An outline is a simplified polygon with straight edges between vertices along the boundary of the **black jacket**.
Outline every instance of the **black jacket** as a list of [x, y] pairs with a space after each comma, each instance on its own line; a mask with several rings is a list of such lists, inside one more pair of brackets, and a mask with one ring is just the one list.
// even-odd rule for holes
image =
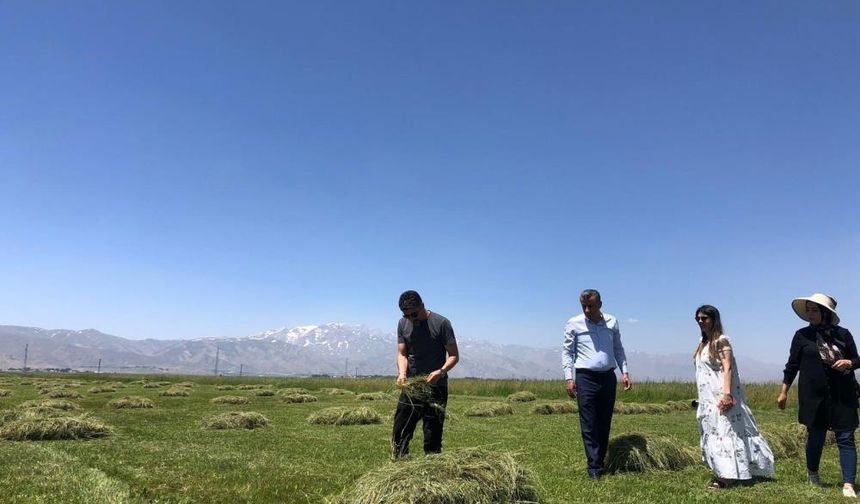
[[833, 340], [843, 352], [843, 357], [852, 361], [852, 373], [844, 374], [832, 369], [821, 360], [816, 343], [816, 334], [821, 328], [817, 326], [808, 326], [797, 331], [792, 341], [789, 358], [785, 366], [783, 383], [790, 386], [799, 371], [798, 396], [799, 406], [798, 419], [801, 424], [814, 428], [838, 430], [852, 430], [858, 427], [858, 401], [853, 370], [860, 367], [860, 360], [855, 342], [849, 331], [839, 326], [832, 326], [831, 333]]

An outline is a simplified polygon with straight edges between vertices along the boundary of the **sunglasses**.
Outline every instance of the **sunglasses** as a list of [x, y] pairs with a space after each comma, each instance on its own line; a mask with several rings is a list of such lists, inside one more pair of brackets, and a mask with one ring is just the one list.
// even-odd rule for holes
[[698, 316], [694, 319], [698, 322], [700, 322], [709, 320], [711, 318], [708, 316]]

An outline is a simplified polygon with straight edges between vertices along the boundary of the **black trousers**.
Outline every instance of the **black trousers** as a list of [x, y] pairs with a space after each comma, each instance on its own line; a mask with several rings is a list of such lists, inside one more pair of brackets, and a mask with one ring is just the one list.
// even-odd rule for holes
[[604, 462], [608, 447], [613, 412], [616, 395], [617, 379], [614, 370], [602, 372], [576, 369], [576, 388], [581, 431], [590, 476], [594, 477], [602, 475], [604, 471]]
[[447, 379], [442, 379], [433, 387], [431, 397], [423, 401], [417, 401], [401, 392], [394, 418], [392, 441], [393, 454], [396, 459], [409, 455], [409, 445], [419, 420], [423, 420], [424, 453], [441, 453], [443, 428], [448, 395]]

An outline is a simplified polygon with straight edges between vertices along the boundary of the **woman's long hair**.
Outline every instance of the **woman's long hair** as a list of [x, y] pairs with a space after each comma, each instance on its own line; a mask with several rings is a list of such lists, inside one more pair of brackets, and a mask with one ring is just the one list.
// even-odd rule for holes
[[723, 330], [719, 310], [715, 307], [711, 305], [702, 305], [696, 309], [695, 316], [697, 317], [701, 314], [707, 315], [713, 323], [710, 331], [702, 330], [701, 336], [701, 340], [694, 354], [694, 359], [698, 357], [703, 348], [707, 345], [710, 360], [713, 361], [717, 360], [717, 341], [723, 334]]

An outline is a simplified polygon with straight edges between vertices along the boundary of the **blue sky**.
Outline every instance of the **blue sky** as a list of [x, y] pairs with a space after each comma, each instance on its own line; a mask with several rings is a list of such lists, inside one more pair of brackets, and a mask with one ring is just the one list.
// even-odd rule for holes
[[619, 316], [627, 349], [658, 353], [691, 352], [698, 336], [692, 313], [701, 302], [718, 305], [739, 353], [776, 362], [785, 358], [792, 332], [802, 325], [789, 308], [790, 299], [822, 290], [837, 297], [844, 326], [860, 332], [860, 176], [856, 173], [860, 158], [860, 5], [856, 2], [420, 2], [5, 2], [0, 10], [0, 324], [98, 330], [134, 339], [246, 335], [277, 327], [338, 321], [394, 329], [400, 291], [417, 288], [429, 307], [450, 318], [459, 336], [539, 346], [559, 345], [565, 319], [579, 312], [578, 293], [589, 286], [603, 291], [606, 311]]

